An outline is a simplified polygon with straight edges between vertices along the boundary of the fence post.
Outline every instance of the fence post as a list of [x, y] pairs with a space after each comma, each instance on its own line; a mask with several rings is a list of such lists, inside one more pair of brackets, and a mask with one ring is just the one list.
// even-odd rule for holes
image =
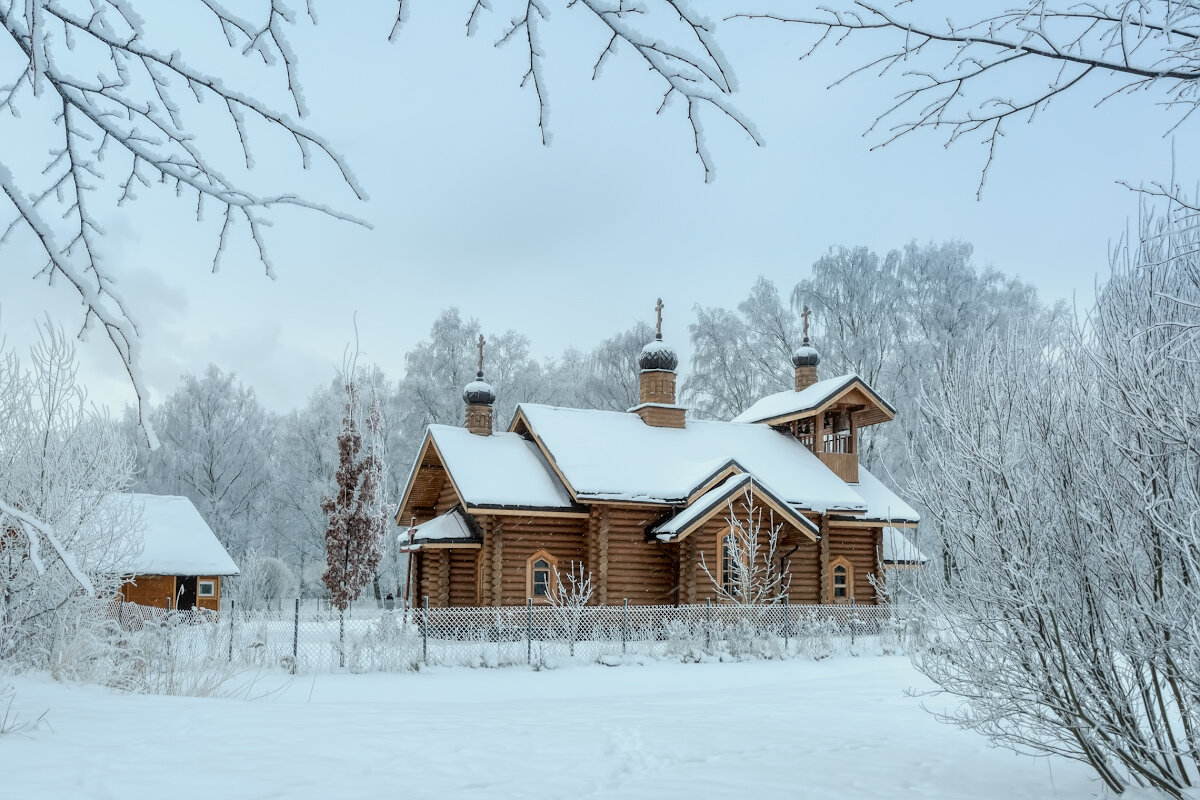
[[234, 599], [230, 599], [229, 611], [230, 623], [230, 631], [228, 653], [228, 661], [232, 663], [233, 645], [234, 635], [235, 613], [236, 608]]
[[785, 657], [788, 653], [789, 639], [789, 632], [790, 602], [789, 597], [786, 593], [783, 597], [783, 618], [784, 649]]
[[423, 596], [423, 613], [422, 636], [422, 663], [428, 666], [428, 639], [429, 617], [429, 600], [428, 596]]
[[293, 670], [295, 669], [295, 665], [298, 658], [298, 628], [300, 604], [300, 599], [296, 597], [295, 602], [294, 622], [293, 635]]
[[622, 655], [626, 654], [627, 650], [628, 630], [628, 599], [623, 597], [622, 616]]
[[851, 612], [850, 616], [851, 642], [852, 647], [855, 642], [855, 630], [857, 626], [857, 614], [855, 608], [855, 600], [852, 596], [850, 599]]
[[706, 598], [706, 650], [711, 652], [712, 648], [711, 637], [712, 639], [712, 605], [711, 598]]
[[124, 618], [124, 611], [123, 611], [125, 602], [123, 597], [121, 597], [118, 602], [118, 618], [119, 626], [123, 631], [125, 627]]
[[532, 598], [527, 598], [527, 664], [532, 664], [532, 645], [533, 623], [533, 602]]

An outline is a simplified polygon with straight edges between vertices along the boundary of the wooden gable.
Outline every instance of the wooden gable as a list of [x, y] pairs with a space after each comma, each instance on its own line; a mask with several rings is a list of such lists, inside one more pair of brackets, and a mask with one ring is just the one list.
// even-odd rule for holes
[[795, 421], [807, 420], [827, 412], [845, 410], [854, 412], [856, 425], [860, 428], [893, 420], [895, 416], [895, 410], [856, 375], [845, 383], [843, 387], [829, 395], [820, 405], [803, 410], [763, 420], [761, 421], [774, 427], [787, 425]]
[[427, 433], [405, 490], [396, 518], [397, 525], [406, 525], [415, 519], [419, 523], [429, 520], [456, 504], [465, 505], [444, 463], [431, 434]]
[[[690, 501], [688, 506], [673, 520], [669, 520], [648, 531], [647, 538], [657, 537], [660, 541], [680, 542], [723, 512], [727, 513], [730, 506], [734, 506], [739, 514], [753, 514], [759, 509], [765, 509], [778, 516], [778, 521], [787, 523], [814, 542], [818, 539], [819, 527], [781, 498], [750, 475], [746, 475], [739, 470], [726, 479], [723, 484], [715, 486], [702, 495]], [[752, 507], [747, 507], [745, 492], [751, 497]], [[682, 523], [673, 525], [673, 521]]]

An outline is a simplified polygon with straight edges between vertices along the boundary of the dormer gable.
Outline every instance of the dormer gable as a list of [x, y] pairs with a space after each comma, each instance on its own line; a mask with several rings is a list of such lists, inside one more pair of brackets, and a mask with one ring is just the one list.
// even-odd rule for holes
[[776, 520], [790, 524], [811, 541], [817, 541], [820, 534], [819, 527], [749, 473], [742, 472], [731, 475], [690, 502], [688, 506], [650, 529], [647, 535], [664, 542], [680, 542], [720, 513], [727, 512], [730, 506], [738, 502], [768, 509]]
[[800, 391], [787, 390], [763, 397], [747, 409], [733, 418], [731, 422], [762, 423], [776, 427], [811, 418], [827, 411], [848, 408], [855, 410], [858, 428], [893, 420], [895, 416], [895, 409], [861, 378], [855, 372], [844, 375], [819, 381]]

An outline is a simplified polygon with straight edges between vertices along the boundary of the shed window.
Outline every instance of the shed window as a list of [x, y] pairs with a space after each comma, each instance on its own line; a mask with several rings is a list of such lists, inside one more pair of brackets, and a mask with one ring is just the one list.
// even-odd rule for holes
[[207, 580], [207, 581], [198, 581], [198, 595], [201, 597], [215, 597], [215, 581]]

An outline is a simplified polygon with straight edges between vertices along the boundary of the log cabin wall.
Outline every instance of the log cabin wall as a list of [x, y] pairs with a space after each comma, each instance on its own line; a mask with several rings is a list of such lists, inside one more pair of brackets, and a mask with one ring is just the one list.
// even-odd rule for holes
[[451, 510], [459, 501], [451, 481], [447, 479], [444, 483], [439, 493], [437, 503], [435, 507], [434, 517], [439, 516]]
[[[528, 559], [541, 549], [550, 553], [564, 572], [575, 562], [583, 563], [596, 587], [592, 605], [618, 605], [626, 598], [634, 605], [703, 604], [707, 599], [719, 600], [716, 588], [701, 566], [701, 557], [714, 576], [719, 572], [719, 537], [729, 530], [724, 514], [719, 514], [676, 546], [645, 541], [645, 530], [662, 516], [660, 507], [596, 504], [587, 518], [484, 516], [476, 518], [484, 532], [483, 549], [436, 549], [419, 551], [414, 558], [415, 605], [427, 596], [431, 607], [525, 605], [528, 592]], [[877, 559], [882, 543], [882, 528], [834, 528], [822, 517], [825, 549], [789, 524], [782, 526], [776, 558], [785, 558], [791, 581], [788, 593], [791, 604], [833, 603], [832, 588], [821, 583], [831, 579], [828, 562], [845, 557], [854, 569], [853, 594], [856, 604], [874, 605], [879, 602], [867, 576], [879, 572]], [[158, 603], [126, 596], [131, 602], [162, 605], [174, 592], [174, 578], [139, 578], [144, 597], [158, 594]], [[765, 548], [767, 535], [764, 529], [759, 538]], [[169, 581], [171, 585], [161, 585], [152, 581]]]
[[606, 526], [607, 522], [603, 512], [604, 507], [593, 505], [590, 510], [588, 520], [585, 546], [586, 558], [586, 568], [592, 580], [594, 592], [590, 605], [606, 605], [607, 587], [600, 582], [602, 558], [604, 570], [607, 571], [607, 529], [602, 545], [601, 538], [601, 530], [602, 524]]
[[[830, 527], [830, 561], [835, 560], [840, 557], [848, 560], [853, 568], [853, 596], [856, 604], [865, 605], [874, 605], [878, 603], [876, 591], [871, 584], [868, 575], [880, 573], [879, 558], [882, 546], [882, 528], [848, 528]], [[830, 589], [830, 601], [835, 603]]]
[[646, 528], [663, 516], [661, 507], [616, 506], [611, 504], [604, 509], [607, 526], [601, 525], [601, 534], [606, 537], [606, 558], [601, 570], [601, 579], [606, 589], [604, 603], [615, 606], [628, 598], [630, 605], [676, 605], [679, 601], [678, 583], [677, 546], [645, 541]]
[[176, 576], [152, 575], [141, 575], [121, 586], [120, 593], [127, 602], [136, 603], [140, 605], [162, 608], [174, 608], [176, 592]]
[[[722, 600], [712, 579], [719, 577], [721, 550], [718, 542], [729, 532], [729, 521], [719, 514], [681, 542], [681, 582], [690, 603], [718, 602]], [[819, 549], [817, 544], [790, 524], [784, 524], [780, 532], [775, 556], [777, 569], [780, 560], [786, 556], [786, 568], [792, 579], [788, 590], [789, 602], [810, 604], [820, 602], [819, 567]], [[760, 553], [765, 553], [769, 545], [767, 528], [769, 516], [764, 512], [763, 527], [759, 533]]]
[[478, 605], [484, 607], [493, 606], [492, 579], [491, 581], [494, 541], [494, 518], [489, 516], [484, 516], [476, 518], [483, 532], [483, 540], [481, 549], [477, 553], [478, 558], [476, 579], [478, 583], [477, 588]]
[[454, 549], [443, 552], [448, 552], [448, 605], [455, 607], [478, 606], [477, 578], [477, 561], [480, 550], [470, 549]]
[[500, 605], [525, 605], [528, 595], [528, 560], [541, 549], [553, 556], [564, 575], [571, 568], [572, 562], [587, 564], [586, 541], [589, 520], [585, 517], [539, 517], [505, 517], [500, 533], [499, 592], [493, 583], [493, 599], [498, 595]]
[[449, 600], [449, 574], [450, 570], [449, 551], [445, 549], [421, 550], [419, 554], [420, 567], [418, 572], [419, 580], [419, 589], [414, 603], [419, 606], [423, 603], [424, 598], [428, 598], [430, 607], [447, 607]]
[[504, 523], [502, 519], [498, 519], [493, 524], [491, 539], [491, 553], [489, 569], [489, 574], [484, 577], [490, 582], [490, 592], [491, 604], [496, 607], [503, 605], [503, 590]]

